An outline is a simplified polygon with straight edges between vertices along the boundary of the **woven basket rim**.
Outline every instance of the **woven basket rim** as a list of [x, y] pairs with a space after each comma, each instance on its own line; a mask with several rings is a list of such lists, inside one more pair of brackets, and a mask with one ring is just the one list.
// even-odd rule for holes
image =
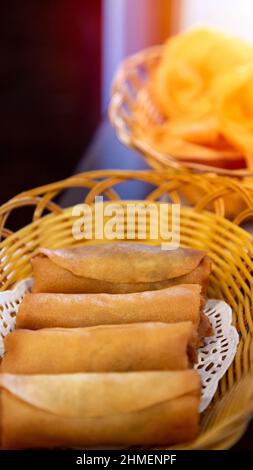
[[[222, 223], [227, 230], [234, 230], [238, 233], [240, 233], [247, 238], [248, 243], [252, 243], [253, 248], [253, 233], [248, 232], [242, 227], [238, 225], [234, 224], [234, 222], [221, 215], [211, 212], [213, 211], [206, 210], [196, 211], [194, 207], [181, 206], [181, 215], [188, 217], [193, 216], [198, 220], [198, 215], [201, 219], [204, 216], [211, 221], [215, 223]], [[61, 213], [55, 213], [51, 212], [44, 215], [40, 218], [31, 222], [20, 228], [16, 231], [12, 233], [6, 238], [0, 241], [0, 250], [13, 241], [17, 240], [21, 236], [28, 230], [31, 229], [31, 230], [35, 229], [40, 225], [41, 221], [45, 222], [54, 220], [56, 221], [71, 215], [72, 210], [75, 205], [71, 205], [63, 208]], [[142, 199], [126, 199], [122, 200], [116, 200], [117, 204], [124, 206], [129, 203], [144, 203], [149, 201]], [[161, 203], [158, 201], [152, 201], [152, 205], [158, 205]], [[96, 239], [85, 242], [88, 243], [97, 243]], [[105, 206], [113, 202], [111, 201], [104, 201]], [[94, 207], [94, 203], [92, 202], [87, 204], [91, 207]], [[168, 203], [169, 206], [173, 203]], [[133, 241], [130, 238], [129, 242]], [[145, 243], [145, 240], [142, 242]]]
[[[199, 212], [204, 210], [225, 216], [223, 200], [227, 193], [234, 194], [244, 205], [239, 212], [231, 219], [236, 225], [240, 225], [246, 220], [253, 217], [253, 179], [247, 180], [230, 178], [229, 176], [217, 175], [212, 171], [201, 174], [188, 172], [184, 169], [176, 170], [169, 168], [160, 168], [156, 170], [151, 168], [143, 170], [95, 170], [74, 175], [62, 180], [47, 184], [19, 193], [0, 206], [0, 236], [8, 237], [11, 233], [6, 225], [7, 219], [12, 211], [27, 206], [34, 206], [33, 220], [37, 220], [46, 210], [56, 213], [62, 213], [63, 209], [53, 200], [63, 191], [72, 188], [84, 188], [88, 193], [83, 202], [92, 202], [95, 195], [102, 194], [109, 197], [109, 200], [122, 200], [113, 186], [133, 181], [151, 184], [151, 192], [144, 198], [152, 202], [159, 201], [162, 194], [170, 196], [185, 187], [200, 191], [198, 199], [190, 204]], [[181, 205], [185, 205], [185, 201], [180, 201]]]

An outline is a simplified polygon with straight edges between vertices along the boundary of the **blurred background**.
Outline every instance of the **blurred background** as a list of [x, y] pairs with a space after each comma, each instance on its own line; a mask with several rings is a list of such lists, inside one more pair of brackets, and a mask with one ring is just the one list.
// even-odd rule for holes
[[[253, 40], [253, 0], [155, 0], [1, 0], [0, 12], [0, 131], [1, 186], [0, 204], [23, 190], [63, 178], [75, 172], [98, 168], [129, 168], [136, 169], [145, 167], [145, 163], [133, 152], [124, 148], [117, 140], [106, 118], [106, 111], [109, 100], [111, 82], [118, 64], [125, 56], [145, 47], [162, 42], [169, 36], [194, 25], [212, 25]], [[68, 195], [66, 203], [71, 202], [72, 195]]]

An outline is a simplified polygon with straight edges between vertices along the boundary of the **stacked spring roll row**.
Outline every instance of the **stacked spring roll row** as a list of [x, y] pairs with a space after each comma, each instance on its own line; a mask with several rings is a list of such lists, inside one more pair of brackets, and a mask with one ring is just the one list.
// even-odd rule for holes
[[196, 359], [196, 349], [203, 342], [203, 338], [212, 334], [210, 323], [202, 312], [210, 270], [210, 261], [203, 251], [182, 249], [164, 252], [159, 247], [130, 243], [105, 243], [53, 251], [44, 249], [32, 260], [34, 277], [33, 292], [25, 296], [17, 316], [17, 329], [5, 338], [5, 355], [2, 361], [0, 380], [2, 417], [1, 447], [7, 449], [42, 447], [46, 448], [59, 447], [129, 446], [177, 443], [193, 439], [198, 431], [198, 411], [200, 396], [200, 382], [198, 374], [192, 368]]

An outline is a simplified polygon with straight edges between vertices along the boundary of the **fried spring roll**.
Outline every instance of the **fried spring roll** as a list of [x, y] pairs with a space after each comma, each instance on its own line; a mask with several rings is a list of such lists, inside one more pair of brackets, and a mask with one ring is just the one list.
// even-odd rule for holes
[[16, 330], [5, 337], [5, 353], [1, 366], [1, 372], [5, 372], [17, 374], [48, 374], [90, 372], [114, 372], [156, 370], [183, 370], [193, 365], [196, 358], [196, 349], [197, 343], [196, 330], [191, 322], [173, 324], [159, 323], [144, 323], [138, 324], [102, 326], [87, 328], [68, 329], [53, 328], [34, 331], [30, 330]]
[[200, 285], [188, 285], [176, 286], [161, 290], [127, 294], [74, 294], [34, 293], [26, 295], [17, 314], [17, 328], [38, 329], [42, 328], [61, 327], [65, 328], [86, 327], [101, 325], [157, 321], [168, 323], [173, 323], [183, 321], [190, 321], [197, 327], [200, 337], [211, 335], [212, 330], [208, 319], [201, 313], [203, 300]]
[[183, 371], [134, 372], [124, 373], [98, 373], [55, 375], [22, 375], [0, 374], [2, 424], [1, 429], [1, 445], [3, 449], [48, 448], [62, 447], [66, 448], [81, 448], [99, 446], [131, 446], [174, 443], [187, 441], [195, 438], [198, 430], [198, 408], [200, 400], [200, 380], [197, 372], [193, 370]]
[[174, 285], [183, 284], [201, 284], [204, 294], [207, 288], [210, 271], [210, 261], [203, 251], [179, 248], [172, 251], [163, 250], [158, 246], [152, 246], [134, 243], [118, 243], [117, 242], [56, 250], [40, 249], [41, 253], [32, 259], [33, 272], [35, 281], [33, 291], [38, 292], [81, 293], [127, 293], [161, 289]]

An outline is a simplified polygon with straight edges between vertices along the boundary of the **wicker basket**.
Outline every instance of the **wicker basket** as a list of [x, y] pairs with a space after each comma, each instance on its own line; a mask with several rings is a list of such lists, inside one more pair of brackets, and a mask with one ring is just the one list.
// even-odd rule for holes
[[[226, 169], [208, 165], [208, 162], [204, 163], [200, 163], [180, 160], [175, 158], [168, 154], [164, 154], [145, 138], [149, 133], [149, 129], [154, 125], [159, 126], [163, 120], [163, 116], [161, 114], [148, 90], [148, 85], [151, 76], [160, 60], [164, 46], [156, 46], [149, 49], [144, 50], [133, 56], [128, 57], [121, 65], [115, 77], [112, 89], [112, 95], [109, 110], [109, 116], [112, 124], [121, 142], [130, 147], [140, 152], [150, 167], [157, 169], [172, 168], [179, 170], [181, 169], [200, 173], [209, 171], [219, 175], [225, 175], [239, 179], [247, 177], [253, 181], [253, 171], [245, 169], [238, 170]], [[243, 209], [236, 198], [232, 202], [228, 200], [229, 210], [232, 217], [239, 213]], [[199, 193], [195, 190], [190, 193], [186, 191], [185, 196], [192, 204], [199, 200]]]
[[[201, 432], [194, 442], [176, 448], [199, 449], [223, 449], [232, 446], [245, 430], [247, 424], [253, 413], [253, 378], [252, 374], [253, 354], [253, 329], [252, 306], [253, 270], [253, 236], [238, 226], [253, 214], [253, 191], [228, 178], [209, 175], [177, 175], [172, 172], [153, 172], [99, 171], [79, 175], [23, 193], [12, 199], [0, 208], [0, 231], [2, 238], [0, 245], [1, 270], [0, 275], [0, 290], [10, 289], [17, 282], [31, 274], [30, 260], [40, 246], [54, 248], [87, 242], [76, 242], [72, 236], [72, 227], [73, 221], [72, 208], [62, 209], [52, 200], [64, 190], [71, 187], [82, 187], [87, 189], [85, 202], [92, 205], [95, 196], [103, 194], [110, 200], [118, 201], [125, 209], [127, 201], [121, 201], [115, 189], [122, 182], [137, 180], [150, 183], [155, 187], [146, 199], [155, 203], [166, 195], [173, 201], [179, 202], [181, 186], [196, 187], [204, 194], [195, 207], [181, 206], [181, 242], [183, 246], [207, 250], [213, 262], [213, 269], [210, 281], [209, 297], [223, 299], [231, 305], [233, 312], [233, 321], [240, 335], [240, 342], [234, 362], [220, 382], [215, 398], [201, 419]], [[8, 217], [12, 211], [27, 205], [34, 206], [33, 221], [13, 234], [6, 226]], [[224, 204], [222, 197], [229, 192], [243, 200], [247, 207], [232, 223], [222, 216]], [[214, 212], [205, 210], [208, 205], [212, 205]]]

